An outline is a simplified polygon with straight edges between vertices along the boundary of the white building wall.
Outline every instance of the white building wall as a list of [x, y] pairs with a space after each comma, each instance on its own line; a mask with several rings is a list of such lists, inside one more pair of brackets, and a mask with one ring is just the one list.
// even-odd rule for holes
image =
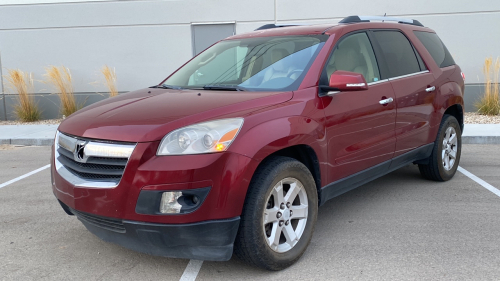
[[[117, 1], [97, 0], [91, 1], [51, 0], [0, 0], [0, 50], [3, 70], [17, 68], [34, 73], [36, 79], [41, 81], [46, 65], [64, 65], [71, 69], [75, 83], [75, 91], [88, 93], [105, 91], [104, 86], [92, 83], [101, 79], [99, 69], [105, 64], [116, 68], [118, 79], [119, 91], [128, 91], [152, 85], [160, 81], [192, 56], [191, 23], [236, 21], [236, 33], [248, 32], [266, 23], [273, 23], [275, 19], [274, 0], [171, 0], [125, 0]], [[461, 0], [422, 0], [418, 1], [382, 0], [334, 1], [277, 0], [276, 20], [280, 23], [298, 23], [302, 24], [335, 23], [348, 15], [381, 15], [406, 17], [420, 20], [424, 25], [436, 30], [466, 75], [468, 84], [483, 83], [481, 71], [484, 58], [500, 56], [500, 37], [497, 32], [500, 25], [500, 1], [482, 0], [469, 1]], [[36, 93], [50, 93], [45, 84], [36, 82]]]
[[[252, 1], [252, 6], [257, 5], [251, 14], [244, 5], [245, 1], [222, 0], [182, 1], [112, 1], [17, 5], [0, 5], [0, 49], [3, 69], [17, 68], [34, 73], [35, 77], [41, 80], [46, 65], [64, 65], [70, 69], [73, 75], [76, 92], [86, 92], [105, 91], [104, 86], [92, 83], [100, 79], [99, 69], [105, 64], [116, 68], [118, 79], [118, 90], [128, 91], [156, 84], [181, 65], [192, 56], [191, 35], [191, 22], [231, 21], [253, 22], [258, 26], [272, 20], [274, 15], [273, 4], [265, 0]], [[36, 92], [48, 92], [47, 86], [42, 83], [36, 83]]]

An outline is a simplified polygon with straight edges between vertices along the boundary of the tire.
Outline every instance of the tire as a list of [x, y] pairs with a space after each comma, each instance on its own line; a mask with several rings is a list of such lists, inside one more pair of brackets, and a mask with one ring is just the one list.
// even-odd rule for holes
[[[314, 179], [307, 167], [295, 159], [287, 157], [272, 157], [261, 164], [252, 178], [243, 208], [238, 234], [235, 243], [235, 254], [242, 260], [259, 267], [269, 270], [277, 271], [288, 267], [297, 261], [305, 251], [311, 239], [317, 218], [318, 206], [318, 195]], [[294, 200], [290, 200], [289, 204], [285, 201], [290, 194], [296, 194]], [[280, 202], [280, 190], [283, 195], [283, 202]], [[298, 239], [293, 239], [292, 231]]]
[[461, 153], [461, 147], [462, 143], [461, 138], [461, 131], [460, 126], [456, 118], [453, 116], [445, 114], [443, 117], [433, 148], [432, 153], [428, 159], [428, 164], [419, 164], [418, 166], [421, 174], [424, 178], [435, 181], [446, 181], [451, 179], [455, 174], [459, 164]]

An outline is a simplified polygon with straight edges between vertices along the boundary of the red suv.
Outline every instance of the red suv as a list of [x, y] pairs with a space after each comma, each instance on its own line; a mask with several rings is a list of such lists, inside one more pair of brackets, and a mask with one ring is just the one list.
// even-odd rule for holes
[[137, 251], [160, 256], [224, 261], [231, 258], [233, 251], [242, 259], [255, 265], [272, 270], [283, 269], [298, 260], [310, 242], [320, 206], [330, 199], [406, 165], [417, 163], [423, 178], [439, 181], [449, 180], [455, 173], [460, 159], [463, 122], [463, 74], [435, 32], [415, 20], [351, 16], [334, 25], [288, 26], [266, 25], [253, 32], [230, 37], [215, 44], [185, 64], [158, 85], [108, 99], [86, 107], [62, 122], [57, 132], [52, 158], [52, 188], [63, 209], [70, 215], [76, 215], [88, 230], [102, 239]]

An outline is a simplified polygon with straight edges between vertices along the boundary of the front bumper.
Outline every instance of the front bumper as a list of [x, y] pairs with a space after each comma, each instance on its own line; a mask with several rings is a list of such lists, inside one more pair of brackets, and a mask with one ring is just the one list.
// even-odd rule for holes
[[[239, 219], [250, 178], [259, 163], [246, 156], [229, 152], [199, 155], [159, 157], [156, 153], [158, 142], [151, 143], [138, 143], [129, 160], [119, 184], [113, 188], [77, 187], [60, 176], [55, 168], [54, 146], [52, 150], [51, 182], [54, 194], [65, 211], [70, 215], [76, 215], [88, 230], [103, 240], [140, 252], [158, 256], [220, 261], [229, 260], [232, 254], [234, 241], [239, 227]], [[157, 200], [145, 200], [144, 195], [158, 195], [165, 191], [180, 191], [191, 193], [208, 189], [199, 207], [189, 212], [178, 214], [162, 214], [158, 212], [159, 206]]]
[[240, 218], [238, 217], [220, 220], [214, 220], [195, 223], [181, 224], [162, 224], [123, 220], [98, 216], [78, 211], [71, 208], [59, 201], [64, 210], [71, 215], [75, 215], [84, 225], [89, 231], [101, 239], [105, 241], [117, 244], [135, 251], [157, 256], [204, 260], [219, 261], [226, 261], [230, 259], [233, 251], [233, 243], [238, 230]]
[[[55, 169], [54, 154], [52, 158], [52, 188], [56, 198], [72, 209], [98, 216], [130, 221], [139, 221], [147, 223], [170, 224], [182, 224], [233, 218], [240, 216], [250, 179], [259, 162], [246, 156], [229, 152], [198, 155], [174, 156], [156, 156], [156, 152], [159, 142], [152, 143], [138, 143], [128, 162], [121, 180], [115, 188], [105, 188], [79, 187], [75, 186], [61, 177]], [[158, 213], [156, 201], [156, 210], [145, 210], [138, 205], [142, 198], [141, 194], [168, 191], [192, 191], [207, 187], [211, 188], [205, 199], [197, 209], [187, 213], [174, 215]]]

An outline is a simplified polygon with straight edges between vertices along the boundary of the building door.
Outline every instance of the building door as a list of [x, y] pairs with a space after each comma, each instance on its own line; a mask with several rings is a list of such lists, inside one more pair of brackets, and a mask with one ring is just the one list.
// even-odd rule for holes
[[235, 34], [235, 23], [223, 23], [221, 24], [192, 24], [192, 36], [193, 56], [198, 54], [216, 42], [227, 37], [231, 36]]

